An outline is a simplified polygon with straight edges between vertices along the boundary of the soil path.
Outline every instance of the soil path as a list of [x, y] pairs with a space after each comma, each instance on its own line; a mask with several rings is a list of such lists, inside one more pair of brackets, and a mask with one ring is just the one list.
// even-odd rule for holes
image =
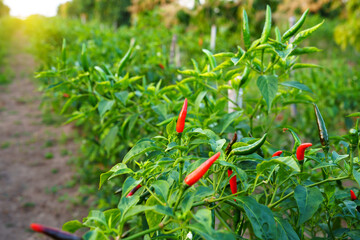
[[36, 65], [32, 56], [26, 52], [26, 47], [22, 44], [27, 42], [24, 34], [18, 32], [15, 38], [9, 59], [12, 68], [14, 72], [14, 76], [9, 85], [0, 85], [0, 240], [48, 239], [30, 231], [29, 226], [31, 222], [41, 223], [46, 225], [60, 228], [64, 222], [73, 219], [82, 219], [87, 212], [84, 206], [75, 207], [70, 200], [75, 198], [78, 190], [68, 187], [74, 183], [73, 177], [74, 173], [73, 167], [67, 163], [71, 156], [71, 152], [76, 153], [76, 145], [71, 138], [72, 130], [70, 126], [53, 126], [45, 125], [42, 120], [42, 114], [39, 108], [41, 101], [41, 94], [37, 91], [32, 78]]

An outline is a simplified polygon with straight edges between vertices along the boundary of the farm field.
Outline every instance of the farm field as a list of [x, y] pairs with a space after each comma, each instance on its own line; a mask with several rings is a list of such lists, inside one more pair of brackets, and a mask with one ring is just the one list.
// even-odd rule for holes
[[74, 0], [60, 3], [50, 16], [34, 3], [35, 14], [17, 17], [8, 15], [24, 11], [24, 7], [0, 0], [0, 182], [0, 239], [81, 239], [85, 240], [140, 239], [358, 239], [360, 235], [360, 154], [359, 150], [360, 88], [360, 26], [357, 22], [360, 6], [356, 0], [340, 1], [226, 1], [220, 0], [202, 1], [152, 0], [110, 1]]

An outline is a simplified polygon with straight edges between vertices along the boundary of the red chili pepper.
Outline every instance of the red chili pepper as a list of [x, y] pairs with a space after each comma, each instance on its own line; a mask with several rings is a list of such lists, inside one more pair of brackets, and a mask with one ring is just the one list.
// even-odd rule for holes
[[179, 133], [182, 133], [184, 129], [186, 116], [187, 114], [187, 99], [185, 99], [184, 102], [182, 109], [179, 115], [176, 127], [176, 131]]
[[[238, 193], [237, 192], [237, 182], [236, 175], [232, 177], [229, 181], [230, 187], [232, 194]], [[228, 169], [228, 176], [229, 178], [232, 174], [234, 172], [230, 169]], [[235, 198], [234, 200], [236, 201]]]
[[220, 152], [217, 153], [203, 163], [196, 169], [187, 176], [184, 181], [188, 186], [191, 186], [197, 182], [208, 170], [215, 161], [219, 158], [220, 154]]
[[135, 194], [138, 189], [143, 185], [140, 184], [138, 185], [131, 190], [127, 195], [126, 198], [130, 197], [134, 194]]
[[55, 228], [47, 227], [43, 225], [35, 223], [32, 223], [30, 226], [32, 230], [46, 235], [54, 239], [59, 240], [81, 240], [81, 238], [77, 236], [64, 231], [59, 230]]
[[352, 191], [354, 190], [350, 190], [351, 200], [354, 201], [357, 199], [357, 198], [354, 192]]
[[63, 97], [68, 98], [71, 96], [67, 93], [63, 93]]
[[297, 149], [296, 152], [296, 156], [299, 161], [303, 161], [304, 159], [304, 155], [306, 148], [311, 147], [312, 145], [312, 143], [305, 143], [301, 144]]
[[165, 69], [164, 65], [160, 63], [158, 65], [161, 69]]
[[279, 156], [284, 152], [280, 150], [276, 152], [272, 155], [272, 157]]

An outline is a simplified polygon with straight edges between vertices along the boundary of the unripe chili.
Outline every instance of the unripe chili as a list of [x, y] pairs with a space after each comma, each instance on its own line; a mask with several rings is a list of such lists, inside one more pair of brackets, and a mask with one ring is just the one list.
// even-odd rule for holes
[[303, 161], [304, 159], [304, 155], [305, 151], [307, 148], [312, 146], [312, 143], [305, 143], [301, 144], [297, 149], [296, 152], [296, 156], [299, 161]]
[[280, 150], [278, 151], [276, 151], [272, 156], [272, 157], [279, 156], [284, 152]]
[[30, 226], [32, 230], [43, 234], [48, 236], [54, 239], [59, 240], [81, 240], [81, 238], [77, 236], [64, 231], [59, 230], [55, 228], [48, 227], [40, 224], [34, 223], [33, 222]]
[[134, 194], [135, 194], [138, 189], [143, 185], [140, 184], [138, 185], [131, 190], [127, 195], [126, 198], [130, 197]]
[[186, 177], [184, 181], [186, 185], [191, 186], [197, 182], [208, 170], [215, 161], [219, 158], [220, 154], [220, 152], [217, 153], [203, 163], [196, 169], [187, 176]]
[[187, 99], [185, 99], [184, 102], [182, 109], [179, 115], [176, 127], [176, 131], [179, 133], [182, 133], [184, 129], [186, 116], [187, 114]]
[[255, 152], [264, 144], [266, 139], [267, 133], [265, 133], [262, 138], [252, 144], [248, 145], [249, 146], [244, 146], [236, 148], [231, 151], [232, 154], [237, 155], [246, 155], [251, 154]]

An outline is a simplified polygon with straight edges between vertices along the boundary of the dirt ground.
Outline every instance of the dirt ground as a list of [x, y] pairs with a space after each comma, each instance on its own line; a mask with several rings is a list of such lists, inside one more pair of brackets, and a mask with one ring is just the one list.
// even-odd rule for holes
[[0, 240], [22, 240], [49, 239], [32, 232], [29, 228], [29, 224], [33, 222], [60, 228], [64, 222], [74, 219], [82, 220], [87, 214], [86, 206], [74, 206], [69, 200], [77, 195], [77, 187], [68, 187], [73, 179], [74, 167], [69, 165], [68, 161], [72, 154], [66, 153], [76, 153], [77, 145], [71, 140], [72, 130], [70, 126], [55, 126], [47, 125], [42, 122], [42, 114], [39, 108], [41, 100], [41, 93], [37, 91], [36, 84], [32, 77], [36, 67], [33, 57], [26, 52], [26, 47], [22, 44], [27, 41], [22, 34], [18, 33], [13, 44], [9, 60], [15, 75], [9, 85], [0, 85]]

